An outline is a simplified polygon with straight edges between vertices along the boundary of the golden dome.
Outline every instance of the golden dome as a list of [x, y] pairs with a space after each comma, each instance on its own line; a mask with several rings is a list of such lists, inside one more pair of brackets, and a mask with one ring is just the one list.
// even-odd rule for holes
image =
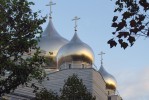
[[106, 83], [106, 88], [109, 89], [116, 90], [116, 87], [117, 83], [115, 78], [113, 77], [115, 76], [113, 76], [106, 71], [103, 66], [101, 66], [99, 72], [102, 76]]
[[[49, 63], [47, 67], [56, 67], [56, 56], [58, 51], [61, 47], [67, 43], [68, 43], [68, 40], [64, 39], [63, 37], [58, 34], [58, 33], [55, 29], [53, 25], [51, 18], [45, 30], [42, 34], [42, 38], [41, 36], [39, 43], [38, 41], [38, 47], [40, 47], [40, 49], [44, 52], [45, 52], [44, 54], [47, 59], [47, 63]], [[53, 64], [52, 62], [53, 60]]]
[[63, 46], [59, 51], [57, 55], [58, 67], [59, 67], [63, 64], [67, 62], [78, 61], [79, 61], [92, 65], [92, 64], [94, 61], [94, 55], [92, 49], [86, 44], [80, 40], [77, 34], [76, 32], [70, 42]]

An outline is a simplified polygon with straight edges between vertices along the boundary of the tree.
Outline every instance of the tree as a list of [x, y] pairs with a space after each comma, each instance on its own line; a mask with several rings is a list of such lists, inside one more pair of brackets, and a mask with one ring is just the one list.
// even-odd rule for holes
[[74, 74], [73, 75], [68, 77], [68, 78], [64, 84], [63, 88], [61, 89], [60, 90], [60, 94], [62, 94], [58, 96], [57, 93], [55, 93], [52, 91], [51, 90], [49, 91], [45, 89], [43, 89], [39, 92], [36, 93], [36, 95], [35, 100], [96, 100], [96, 98], [92, 96], [93, 95], [89, 92], [87, 90], [86, 86], [84, 85], [82, 80], [78, 78], [78, 76]]
[[36, 93], [36, 96], [34, 100], [59, 100], [59, 95], [58, 97], [57, 93], [52, 92], [54, 91], [49, 91], [45, 89], [40, 90], [42, 91]]
[[[40, 34], [42, 31], [42, 29], [40, 25], [45, 22], [45, 17], [40, 17], [37, 15], [41, 12], [40, 11], [36, 12], [33, 12], [30, 8], [30, 6], [35, 4], [32, 2], [28, 2], [28, 0], [0, 0], [0, 96], [5, 93], [9, 93], [13, 90], [17, 88], [17, 86], [27, 84], [27, 81], [31, 80], [33, 78], [37, 79], [41, 79], [44, 74], [43, 70], [42, 69], [42, 63], [44, 62], [44, 58], [41, 56], [39, 56], [40, 51], [38, 50], [40, 49], [35, 46], [37, 45], [37, 41], [35, 38], [36, 34]], [[32, 55], [29, 56], [31, 57], [26, 57], [25, 55], [29, 54], [33, 50], [36, 52]]]
[[87, 89], [85, 85], [84, 85], [82, 80], [78, 78], [78, 76], [74, 74], [73, 75], [68, 77], [68, 78], [64, 84], [63, 88], [60, 90], [61, 92], [60, 100], [95, 100], [95, 96], [94, 98], [91, 93], [87, 91]]
[[117, 6], [114, 11], [114, 12], [118, 12], [121, 16], [114, 16], [112, 21], [112, 27], [116, 29], [115, 30], [112, 34], [116, 37], [109, 40], [107, 43], [110, 44], [110, 47], [116, 46], [118, 42], [121, 46], [121, 47], [125, 49], [126, 48], [129, 46], [132, 46], [136, 40], [136, 38], [140, 37], [141, 36], [145, 37], [149, 37], [149, 14], [148, 16], [149, 10], [149, 1], [147, 0], [116, 0], [115, 3], [116, 7]]

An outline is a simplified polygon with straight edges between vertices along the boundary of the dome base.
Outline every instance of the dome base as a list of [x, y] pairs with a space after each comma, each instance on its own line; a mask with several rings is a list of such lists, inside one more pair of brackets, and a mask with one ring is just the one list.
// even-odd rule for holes
[[92, 65], [84, 62], [78, 61], [75, 61], [71, 62], [66, 62], [60, 65], [60, 70], [66, 69], [79, 68], [92, 68]]

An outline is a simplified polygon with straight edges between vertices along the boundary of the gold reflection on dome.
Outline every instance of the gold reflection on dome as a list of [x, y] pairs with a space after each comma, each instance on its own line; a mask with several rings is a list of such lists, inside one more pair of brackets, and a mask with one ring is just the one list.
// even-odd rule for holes
[[66, 62], [76, 61], [80, 61], [85, 62], [89, 64], [92, 64], [94, 61], [94, 55], [92, 50], [88, 45], [81, 41], [77, 35], [78, 34], [75, 34], [71, 41], [67, 44], [62, 47], [59, 51], [57, 57], [58, 62], [58, 66], [59, 66]]
[[108, 84], [116, 86], [115, 82], [112, 82], [114, 81], [110, 79], [106, 81]]
[[109, 89], [115, 90], [117, 85], [117, 83], [114, 77], [105, 70], [103, 66], [101, 66], [99, 72], [102, 76], [106, 83], [106, 88]]
[[107, 79], [109, 80], [105, 80], [108, 88], [110, 89], [114, 89], [115, 91], [116, 87], [116, 83], [115, 80], [111, 79]]

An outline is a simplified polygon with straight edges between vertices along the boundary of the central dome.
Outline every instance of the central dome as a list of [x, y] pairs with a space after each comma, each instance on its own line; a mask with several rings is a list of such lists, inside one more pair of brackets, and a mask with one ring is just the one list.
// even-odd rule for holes
[[59, 51], [57, 56], [58, 66], [59, 67], [63, 64], [67, 62], [72, 62], [79, 61], [86, 64], [92, 65], [92, 64], [94, 61], [94, 54], [91, 48], [86, 44], [80, 40], [76, 32], [70, 42], [63, 46]]

